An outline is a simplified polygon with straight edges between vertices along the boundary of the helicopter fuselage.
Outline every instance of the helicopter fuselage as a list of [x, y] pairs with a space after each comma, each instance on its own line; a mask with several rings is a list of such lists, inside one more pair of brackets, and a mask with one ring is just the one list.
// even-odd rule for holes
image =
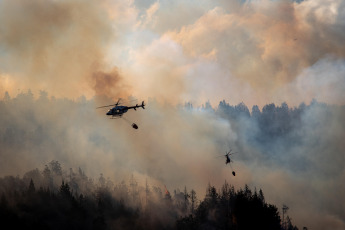
[[106, 115], [111, 116], [116, 118], [117, 117], [121, 118], [123, 114], [127, 112], [130, 109], [132, 109], [136, 110], [138, 108], [146, 109], [145, 108], [144, 100], [140, 105], [137, 104], [133, 106], [120, 106], [119, 104], [120, 98], [117, 103], [114, 105], [107, 105], [99, 107], [96, 108], [101, 108], [113, 106], [111, 109], [110, 108], [106, 114]]
[[117, 116], [121, 117], [124, 113], [126, 113], [128, 111], [128, 107], [126, 106], [117, 106], [115, 107], [114, 107], [108, 110], [109, 111], [105, 114], [110, 116], [114, 116], [112, 117]]
[[231, 161], [230, 157], [227, 155], [225, 155], [226, 159], [226, 164], [230, 163]]

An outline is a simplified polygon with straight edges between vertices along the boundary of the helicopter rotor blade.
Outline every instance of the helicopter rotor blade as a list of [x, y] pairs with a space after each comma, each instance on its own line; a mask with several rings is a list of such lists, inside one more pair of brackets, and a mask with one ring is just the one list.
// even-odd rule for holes
[[100, 108], [111, 107], [109, 106], [114, 106], [114, 104], [110, 104], [112, 105], [101, 106], [96, 108], [96, 109]]
[[117, 103], [119, 105], [124, 103], [128, 103], [136, 101], [138, 101], [138, 99], [132, 99], [132, 100], [120, 98], [119, 99]]
[[102, 106], [96, 108], [96, 109], [101, 108], [110, 107], [111, 106], [115, 106], [115, 107], [120, 104], [120, 100], [122, 100], [120, 97], [117, 102], [114, 104]]
[[123, 99], [121, 98], [119, 98], [115, 105], [115, 106], [119, 105], [121, 100]]

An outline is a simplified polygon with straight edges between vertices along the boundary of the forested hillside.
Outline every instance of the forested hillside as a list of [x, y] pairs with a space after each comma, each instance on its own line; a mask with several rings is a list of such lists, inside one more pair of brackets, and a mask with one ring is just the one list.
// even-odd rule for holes
[[[206, 195], [203, 199], [199, 199], [194, 189], [189, 190], [185, 187], [183, 192], [176, 188], [172, 194], [165, 188], [150, 186], [147, 182], [145, 187], [138, 184], [132, 175], [131, 180], [115, 184], [101, 175], [97, 180], [87, 177], [81, 168], [75, 173], [71, 168], [68, 173], [63, 169], [58, 161], [51, 161], [43, 170], [35, 169], [26, 173], [22, 178], [10, 176], [0, 178], [0, 191], [1, 195], [0, 210], [0, 220], [3, 226], [8, 226], [8, 229], [251, 229], [255, 228], [264, 229], [281, 229], [281, 219], [278, 209], [275, 205], [266, 203], [263, 191], [254, 189], [254, 193], [247, 185], [242, 189], [236, 190], [233, 186], [225, 182], [221, 188], [217, 190], [214, 186], [208, 185]], [[297, 229], [288, 221], [289, 229]]]
[[[225, 228], [242, 229], [251, 228], [253, 223], [270, 228], [281, 227], [282, 219], [281, 204], [292, 202], [295, 206], [288, 212], [300, 226], [309, 226], [319, 221], [326, 227], [330, 217], [337, 217], [334, 223], [342, 223], [344, 209], [337, 204], [343, 202], [344, 160], [345, 106], [324, 104], [316, 101], [291, 107], [284, 103], [280, 105], [268, 104], [261, 107], [254, 105], [250, 110], [243, 102], [233, 106], [223, 100], [215, 107], [208, 103], [199, 107], [187, 102], [184, 106], [161, 105], [153, 99], [148, 100], [146, 110], [133, 111], [125, 118], [138, 120], [139, 129], [135, 130], [124, 120], [108, 120], [104, 111], [98, 111], [96, 100], [82, 97], [75, 100], [50, 97], [43, 90], [36, 96], [29, 91], [13, 97], [6, 93], [0, 103], [0, 175], [0, 186], [2, 221], [21, 226], [35, 226], [39, 228], [66, 228], [63, 224], [76, 229], [109, 228], [149, 228], [153, 229], [170, 228], [190, 229]], [[231, 170], [219, 156], [230, 148], [237, 152], [232, 159], [236, 177], [231, 176]], [[133, 172], [142, 176], [140, 182], [128, 178]], [[285, 217], [286, 226], [294, 227], [290, 218]], [[262, 191], [267, 195], [265, 200]]]

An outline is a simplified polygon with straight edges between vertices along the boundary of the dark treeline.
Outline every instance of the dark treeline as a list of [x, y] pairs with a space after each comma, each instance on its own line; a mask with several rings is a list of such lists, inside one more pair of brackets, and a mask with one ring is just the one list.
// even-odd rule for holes
[[278, 138], [283, 136], [284, 138], [292, 132], [296, 131], [300, 126], [303, 113], [311, 106], [318, 104], [315, 100], [308, 106], [303, 103], [298, 107], [290, 108], [287, 103], [283, 103], [279, 106], [277, 106], [273, 103], [263, 106], [261, 111], [257, 105], [253, 105], [251, 112], [249, 110], [247, 106], [243, 103], [241, 103], [235, 106], [230, 105], [224, 101], [221, 101], [216, 112], [218, 114], [223, 117], [233, 120], [248, 119], [253, 122], [257, 124], [257, 132], [261, 132], [255, 136], [262, 138], [258, 141], [270, 140]]
[[[182, 218], [177, 221], [177, 228], [180, 229], [277, 229], [277, 230], [281, 229], [281, 221], [277, 207], [266, 203], [262, 190], [252, 192], [247, 185], [242, 189], [235, 191], [234, 187], [225, 182], [218, 193], [214, 186], [209, 185], [207, 191], [206, 196], [195, 211], [187, 217]], [[289, 222], [289, 229], [298, 229]]]
[[[281, 219], [277, 207], [271, 204], [266, 203], [262, 189], [252, 192], [250, 188], [246, 185], [244, 189], [236, 191], [234, 187], [225, 182], [221, 189], [217, 190], [214, 186], [209, 185], [204, 200], [198, 200], [195, 190], [188, 191], [186, 186], [182, 192], [178, 189], [172, 194], [164, 187], [164, 193], [160, 187], [150, 186], [147, 182], [145, 187], [139, 186], [133, 175], [128, 182], [123, 181], [119, 184], [115, 184], [101, 174], [97, 181], [86, 176], [80, 167], [76, 173], [71, 169], [68, 173], [64, 171], [58, 161], [51, 161], [43, 170], [35, 169], [28, 172], [21, 178], [10, 176], [0, 178], [0, 221], [3, 226], [7, 226], [11, 229], [255, 229], [281, 229]], [[296, 230], [288, 218], [287, 229]]]
[[[230, 121], [231, 127], [240, 137], [241, 145], [250, 145], [255, 148], [259, 149], [267, 154], [276, 154], [278, 148], [287, 151], [292, 147], [300, 145], [306, 145], [307, 137], [311, 136], [312, 129], [319, 130], [326, 126], [330, 126], [332, 120], [339, 123], [338, 127], [344, 129], [344, 122], [340, 117], [345, 115], [345, 106], [331, 105], [319, 102], [313, 99], [309, 105], [302, 103], [296, 107], [290, 107], [285, 102], [280, 105], [276, 105], [273, 103], [264, 105], [261, 110], [257, 105], [252, 106], [251, 111], [243, 102], [236, 105], [231, 105], [224, 100], [219, 103], [218, 107], [213, 108], [208, 101], [201, 109], [213, 113], [222, 118]], [[187, 102], [184, 106], [185, 109], [193, 109], [193, 105]]]
[[[115, 186], [109, 179], [105, 179], [102, 174], [96, 182], [92, 179], [87, 177], [80, 168], [75, 174], [71, 168], [68, 173], [64, 171], [58, 161], [52, 161], [42, 170], [35, 169], [28, 172], [22, 178], [9, 176], [0, 179], [0, 191], [1, 195], [0, 210], [0, 221], [3, 226], [9, 226], [9, 229], [146, 229], [146, 226], [152, 226], [153, 229], [165, 228], [169, 225], [162, 221], [164, 216], [154, 219], [150, 216], [146, 216], [139, 195], [140, 189], [132, 176], [129, 186], [124, 181]], [[152, 186], [155, 195], [162, 196], [161, 189]], [[154, 201], [155, 197], [152, 194], [148, 199]]]

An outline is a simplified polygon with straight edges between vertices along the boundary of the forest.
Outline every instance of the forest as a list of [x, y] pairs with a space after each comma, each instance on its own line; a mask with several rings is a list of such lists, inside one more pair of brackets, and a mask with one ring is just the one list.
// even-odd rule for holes
[[[163, 178], [160, 174], [178, 176], [178, 171], [191, 173], [176, 163], [181, 156], [196, 165], [188, 164], [187, 169], [202, 163], [195, 161], [195, 157], [178, 154], [181, 149], [172, 149], [170, 156], [166, 146], [157, 144], [148, 145], [157, 138], [152, 131], [142, 143], [132, 140], [133, 133], [130, 127], [122, 128], [116, 123], [124, 132], [113, 137], [114, 129], [105, 118], [96, 114], [97, 101], [83, 97], [74, 100], [70, 99], [49, 97], [47, 92], [41, 91], [37, 97], [30, 91], [12, 97], [6, 92], [0, 103], [0, 144], [1, 148], [0, 209], [0, 216], [2, 224], [12, 228], [45, 229], [244, 229], [297, 229], [289, 216], [282, 217], [281, 204], [267, 203], [262, 189], [257, 189], [264, 180], [236, 189], [224, 178], [224, 185], [215, 188], [212, 180], [204, 184], [206, 195], [200, 198], [191, 185], [184, 180], [177, 187], [166, 184], [169, 189], [163, 186], [150, 185], [150, 181], [138, 183], [132, 175], [130, 180], [122, 179], [124, 173], [148, 171], [151, 177]], [[339, 140], [344, 136], [345, 125], [344, 120], [345, 106], [323, 104], [314, 100], [308, 105], [303, 103], [296, 107], [289, 107], [285, 102], [278, 106], [272, 103], [259, 108], [256, 104], [249, 110], [243, 102], [233, 106], [223, 100], [214, 108], [208, 102], [200, 107], [195, 107], [189, 102], [163, 113], [166, 108], [159, 107], [154, 100], [149, 100], [147, 109], [142, 113], [148, 117], [140, 125], [161, 120], [169, 122], [173, 113], [182, 121], [191, 122], [190, 118], [222, 125], [236, 134], [236, 139], [230, 143], [241, 153], [236, 156], [236, 161], [251, 169], [260, 167], [272, 170], [282, 170], [290, 176], [303, 182], [303, 189], [313, 193], [312, 200], [309, 205], [314, 209], [322, 199], [324, 211], [341, 216], [342, 210], [336, 206], [342, 196], [323, 196], [328, 191], [342, 191], [339, 187], [343, 171], [344, 159], [342, 155], [344, 147]], [[169, 130], [174, 128], [165, 129], [161, 122], [155, 131], [164, 135], [170, 135]], [[199, 122], [195, 126], [185, 123], [191, 127], [186, 126], [182, 131], [190, 135], [195, 127], [200, 129]], [[197, 141], [210, 131], [201, 129], [195, 132]], [[299, 196], [299, 190], [295, 189], [291, 193], [297, 201], [303, 200], [305, 196]], [[134, 151], [143, 148], [148, 149], [144, 157]], [[111, 180], [106, 170], [109, 166], [114, 171]], [[199, 180], [202, 176], [191, 174], [192, 180]], [[217, 138], [213, 138], [212, 144], [222, 142]], [[42, 169], [27, 170], [45, 164]], [[134, 142], [135, 149], [125, 149]], [[291, 179], [289, 186], [296, 186], [295, 181]], [[91, 176], [85, 176], [84, 167]], [[244, 169], [239, 169], [239, 177]], [[325, 182], [328, 186], [318, 186]], [[139, 131], [145, 130], [140, 126]], [[156, 164], [152, 163], [157, 158]], [[63, 169], [62, 164], [67, 166]]]
[[254, 193], [247, 185], [242, 189], [237, 190], [225, 181], [222, 187], [218, 189], [209, 184], [206, 190], [206, 196], [200, 200], [193, 189], [189, 190], [185, 187], [183, 192], [176, 188], [172, 194], [165, 188], [163, 192], [160, 187], [150, 186], [147, 182], [145, 187], [139, 186], [132, 174], [130, 181], [123, 181], [116, 185], [101, 174], [97, 181], [87, 177], [80, 167], [76, 173], [71, 168], [68, 174], [57, 161], [53, 160], [47, 164], [43, 170], [35, 169], [25, 173], [22, 178], [10, 176], [0, 178], [0, 190], [1, 194], [0, 209], [0, 220], [3, 226], [8, 226], [8, 229], [255, 229], [281, 229], [284, 222], [285, 229], [294, 230], [299, 229], [292, 224], [289, 216], [282, 222], [277, 206], [266, 203], [263, 191], [255, 188]]

